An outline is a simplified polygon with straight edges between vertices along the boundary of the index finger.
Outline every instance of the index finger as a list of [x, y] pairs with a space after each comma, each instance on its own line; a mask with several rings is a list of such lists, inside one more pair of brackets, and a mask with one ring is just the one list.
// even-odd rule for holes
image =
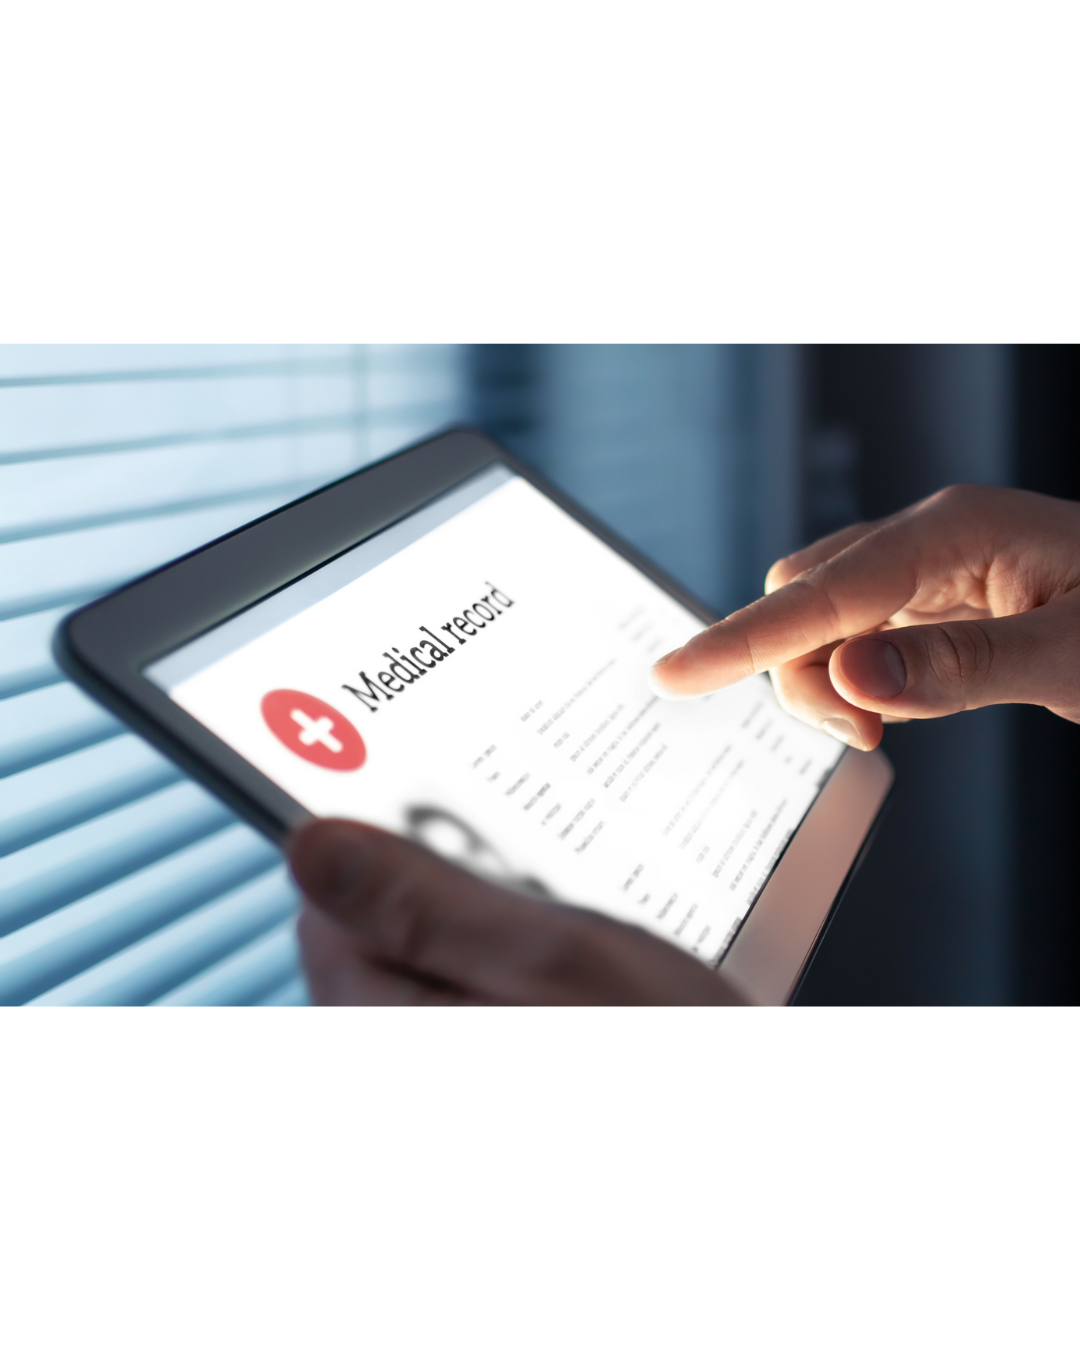
[[922, 530], [912, 517], [859, 536], [849, 546], [699, 634], [681, 648], [660, 659], [652, 669], [649, 679], [658, 693], [670, 697], [689, 697], [707, 693], [877, 626], [904, 607], [917, 590]]

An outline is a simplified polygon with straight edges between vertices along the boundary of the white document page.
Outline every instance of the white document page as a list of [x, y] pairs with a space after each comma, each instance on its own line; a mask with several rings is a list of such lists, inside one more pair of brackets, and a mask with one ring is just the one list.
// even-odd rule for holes
[[664, 935], [710, 963], [717, 963], [842, 752], [841, 744], [783, 713], [763, 675], [700, 699], [666, 702], [651, 692], [645, 676], [652, 662], [703, 628], [702, 622], [524, 480], [514, 476], [350, 581], [194, 673], [169, 678], [169, 659], [148, 671], [177, 702], [315, 815], [356, 818], [405, 833], [505, 884], [596, 908]]

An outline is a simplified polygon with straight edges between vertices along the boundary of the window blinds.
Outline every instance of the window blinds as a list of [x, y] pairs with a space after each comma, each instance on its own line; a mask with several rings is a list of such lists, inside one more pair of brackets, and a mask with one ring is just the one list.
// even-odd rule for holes
[[293, 1004], [306, 1001], [292, 930], [297, 899], [274, 848], [63, 678], [50, 656], [51, 633], [67, 609], [463, 416], [466, 398], [463, 351], [454, 347], [0, 346], [0, 1004]]

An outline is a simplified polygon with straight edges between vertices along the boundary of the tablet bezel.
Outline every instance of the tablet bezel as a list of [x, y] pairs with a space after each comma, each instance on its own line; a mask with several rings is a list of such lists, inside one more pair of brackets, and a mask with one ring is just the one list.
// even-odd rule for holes
[[[61, 623], [54, 641], [55, 658], [67, 675], [279, 846], [291, 829], [312, 818], [308, 811], [180, 706], [143, 673], [150, 664], [348, 551], [486, 468], [502, 463], [528, 481], [703, 621], [712, 624], [717, 616], [607, 527], [483, 433], [458, 428], [409, 447], [260, 518], [74, 611]], [[892, 771], [882, 753], [848, 753], [841, 758], [719, 965], [751, 1002], [788, 1002], [801, 978], [891, 785]]]

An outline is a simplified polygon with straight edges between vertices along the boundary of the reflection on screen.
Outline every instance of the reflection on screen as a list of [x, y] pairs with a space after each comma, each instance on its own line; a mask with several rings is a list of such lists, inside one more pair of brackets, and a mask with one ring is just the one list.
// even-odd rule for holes
[[645, 682], [649, 664], [702, 628], [699, 620], [529, 484], [500, 468], [478, 478], [147, 671], [185, 708], [315, 814], [361, 818], [407, 835], [498, 883], [586, 904], [664, 935], [710, 963], [719, 960], [842, 751], [841, 745], [783, 713], [763, 676], [695, 701], [659, 701]]

